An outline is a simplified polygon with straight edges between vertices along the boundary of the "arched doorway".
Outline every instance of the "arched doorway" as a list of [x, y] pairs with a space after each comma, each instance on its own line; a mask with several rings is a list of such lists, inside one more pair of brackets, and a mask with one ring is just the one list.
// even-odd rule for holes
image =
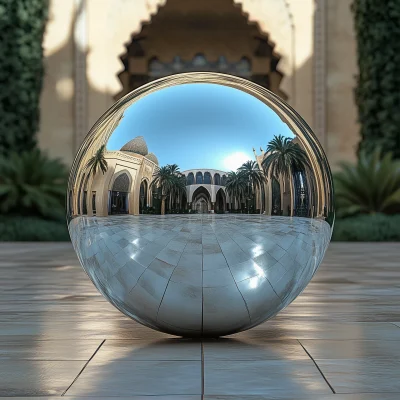
[[143, 180], [141, 183], [140, 187], [139, 196], [139, 213], [143, 213], [143, 212], [146, 208], [148, 204], [148, 184], [146, 180]]
[[219, 189], [216, 195], [215, 208], [214, 208], [216, 213], [224, 213], [226, 210], [226, 197], [225, 193], [222, 188], [220, 189]]
[[198, 187], [193, 194], [192, 199], [192, 210], [198, 213], [208, 213], [211, 209], [211, 198], [210, 194], [207, 189], [206, 189], [202, 186]]
[[126, 52], [121, 57], [124, 68], [118, 75], [123, 87], [122, 91], [116, 95], [117, 99], [144, 84], [175, 73], [195, 71], [220, 72], [243, 77], [269, 89], [286, 100], [286, 94], [279, 88], [283, 77], [278, 66], [281, 58], [275, 49], [275, 44], [269, 40], [269, 35], [261, 30], [258, 25], [250, 22], [240, 6], [232, 0], [214, 0], [210, 1], [188, 0], [167, 0], [164, 6], [160, 7], [149, 23], [143, 24], [140, 32], [131, 36], [131, 40], [126, 46]]
[[123, 173], [115, 178], [112, 188], [110, 197], [109, 208], [109, 214], [129, 214], [129, 198], [130, 182], [130, 178], [127, 173]]

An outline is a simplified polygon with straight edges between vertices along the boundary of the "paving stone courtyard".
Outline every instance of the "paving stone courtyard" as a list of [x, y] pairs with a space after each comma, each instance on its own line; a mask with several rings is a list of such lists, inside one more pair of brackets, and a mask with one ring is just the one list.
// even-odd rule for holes
[[292, 304], [273, 319], [251, 330], [220, 339], [196, 340], [181, 339], [145, 328], [124, 316], [100, 296], [81, 268], [70, 243], [0, 243], [0, 398], [12, 397], [41, 400], [62, 396], [71, 399], [95, 398], [99, 400], [117, 398], [125, 399], [192, 400], [208, 399], [375, 400], [400, 400], [400, 246], [394, 243], [372, 244], [332, 243], [320, 268], [307, 288]]

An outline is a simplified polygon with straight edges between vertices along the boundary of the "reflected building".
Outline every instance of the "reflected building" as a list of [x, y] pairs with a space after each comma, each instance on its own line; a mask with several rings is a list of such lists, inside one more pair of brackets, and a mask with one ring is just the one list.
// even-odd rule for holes
[[227, 177], [227, 173], [221, 170], [209, 169], [194, 169], [181, 172], [185, 176], [186, 182], [186, 192], [189, 209], [198, 213], [223, 213], [229, 211], [229, 207], [230, 199], [225, 187]]
[[158, 160], [155, 154], [149, 152], [145, 139], [141, 136], [138, 136], [128, 142], [117, 151], [105, 151], [104, 158], [107, 163], [107, 171], [103, 174], [99, 171], [93, 176], [87, 169], [82, 175], [78, 181], [80, 185], [78, 189], [77, 203], [75, 205], [75, 209], [78, 214], [102, 216], [117, 214], [125, 214], [138, 215], [143, 208], [152, 206], [152, 200], [150, 185], [154, 174], [158, 167]]
[[[291, 179], [286, 176], [275, 177], [267, 174], [264, 184], [254, 188], [250, 198], [245, 190], [242, 198], [237, 198], [230, 195], [226, 187], [229, 172], [215, 169], [188, 169], [178, 174], [185, 179], [185, 190], [172, 200], [169, 194], [165, 205], [167, 213], [209, 213], [250, 212], [270, 215], [310, 217], [312, 213], [311, 204], [315, 203], [315, 184], [312, 177], [307, 169], [295, 170]], [[74, 207], [74, 215], [102, 216], [126, 214], [136, 215], [147, 213], [150, 208], [152, 213], [159, 214], [160, 197], [158, 188], [152, 184], [155, 175], [159, 168], [159, 163], [156, 155], [149, 151], [147, 144], [143, 136], [137, 136], [122, 146], [120, 150], [114, 151], [105, 150], [104, 157], [107, 163], [107, 170], [104, 174], [97, 172], [94, 176], [87, 168], [76, 181], [80, 184], [74, 189], [77, 194]], [[254, 158], [262, 172], [262, 162], [268, 154], [261, 147], [258, 155], [253, 147]], [[302, 146], [296, 137], [293, 141]], [[86, 164], [90, 158], [86, 155]]]

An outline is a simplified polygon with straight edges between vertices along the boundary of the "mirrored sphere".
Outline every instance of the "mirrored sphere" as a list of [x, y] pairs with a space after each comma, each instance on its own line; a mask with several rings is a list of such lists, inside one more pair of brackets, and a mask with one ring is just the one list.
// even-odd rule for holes
[[221, 336], [249, 329], [271, 318], [295, 299], [310, 281], [320, 264], [330, 240], [334, 219], [332, 181], [329, 166], [320, 144], [305, 121], [286, 103], [266, 89], [241, 78], [215, 73], [188, 73], [170, 76], [145, 85], [122, 98], [101, 117], [86, 137], [74, 161], [69, 179], [67, 220], [73, 245], [84, 269], [98, 290], [120, 311], [142, 324], [160, 331], [183, 336]]

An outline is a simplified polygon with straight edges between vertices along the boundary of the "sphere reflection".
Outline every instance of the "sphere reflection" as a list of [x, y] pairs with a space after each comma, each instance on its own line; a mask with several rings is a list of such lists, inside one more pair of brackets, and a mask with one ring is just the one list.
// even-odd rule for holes
[[96, 123], [82, 144], [71, 170], [68, 193], [68, 223], [72, 242], [83, 267], [99, 291], [122, 312], [146, 326], [169, 333], [186, 336], [213, 336], [229, 334], [248, 329], [270, 318], [295, 299], [308, 283], [320, 264], [329, 242], [334, 218], [331, 177], [326, 158], [318, 142], [305, 122], [285, 103], [264, 88], [237, 77], [212, 73], [191, 73], [170, 76], [139, 88], [119, 101]]

